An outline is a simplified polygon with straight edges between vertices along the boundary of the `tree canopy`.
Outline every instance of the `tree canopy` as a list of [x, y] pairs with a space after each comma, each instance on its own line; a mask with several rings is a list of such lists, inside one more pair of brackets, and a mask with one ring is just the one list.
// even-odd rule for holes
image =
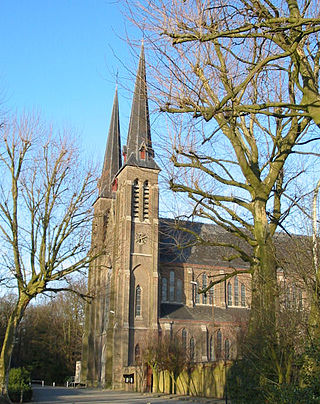
[[[279, 299], [279, 290], [277, 282], [277, 268], [281, 266], [276, 253], [275, 236], [277, 230], [288, 233], [286, 221], [295, 211], [304, 195], [312, 191], [313, 185], [307, 175], [309, 169], [318, 168], [320, 111], [319, 76], [319, 56], [320, 9], [318, 0], [234, 0], [203, 0], [164, 0], [127, 2], [131, 19], [143, 31], [145, 46], [149, 48], [149, 78], [151, 75], [151, 96], [168, 118], [171, 141], [168, 149], [172, 164], [169, 179], [170, 188], [176, 193], [185, 195], [191, 203], [190, 217], [208, 220], [224, 228], [234, 236], [231, 243], [222, 243], [213, 237], [200, 237], [194, 232], [195, 243], [229, 246], [232, 251], [226, 259], [231, 266], [237, 257], [249, 264], [252, 280], [252, 306], [249, 330], [252, 344], [256, 349], [252, 356], [261, 363], [276, 366], [272, 357], [277, 349], [277, 319], [276, 315]], [[216, 282], [221, 282], [221, 278], [210, 283], [204, 293]]]
[[[164, 1], [136, 2], [136, 9], [130, 4], [132, 19], [141, 28], [152, 55], [149, 70], [153, 72], [152, 93], [161, 110], [168, 113], [173, 124], [172, 129], [171, 159], [174, 167], [170, 175], [170, 186], [173, 191], [187, 195], [193, 205], [192, 215], [207, 219], [225, 228], [242, 241], [229, 246], [235, 251], [228, 258], [230, 262], [239, 257], [249, 263], [254, 275], [253, 282], [259, 282], [253, 290], [259, 290], [259, 307], [269, 307], [265, 300], [274, 301], [276, 292], [275, 280], [276, 258], [272, 239], [277, 229], [286, 230], [283, 223], [302, 196], [297, 190], [301, 184], [299, 177], [305, 173], [307, 164], [305, 157], [318, 156], [317, 149], [319, 114], [318, 110], [319, 52], [318, 32], [320, 28], [318, 1], [224, 1]], [[220, 243], [214, 240], [200, 240], [196, 242]], [[249, 248], [243, 248], [243, 240]]]

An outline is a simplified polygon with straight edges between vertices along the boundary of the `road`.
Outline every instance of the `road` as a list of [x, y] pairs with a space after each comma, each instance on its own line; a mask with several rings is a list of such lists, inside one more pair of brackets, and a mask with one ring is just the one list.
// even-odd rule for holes
[[155, 403], [160, 404], [171, 403], [175, 404], [198, 403], [223, 403], [224, 401], [217, 400], [190, 398], [192, 397], [178, 397], [170, 395], [163, 396], [128, 392], [107, 390], [103, 391], [96, 389], [82, 389], [58, 387], [49, 387], [33, 386], [33, 393], [34, 395], [33, 402], [44, 404], [54, 404], [58, 403], [63, 404], [88, 404], [92, 403], [99, 404], [115, 403], [120, 404], [142, 404]]

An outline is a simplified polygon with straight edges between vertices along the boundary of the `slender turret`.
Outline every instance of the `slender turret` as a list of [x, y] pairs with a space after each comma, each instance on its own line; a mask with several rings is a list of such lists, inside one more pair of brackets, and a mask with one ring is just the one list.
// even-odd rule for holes
[[124, 149], [125, 165], [136, 166], [148, 168], [159, 169], [153, 158], [154, 154], [152, 147], [150, 125], [148, 102], [147, 91], [144, 46], [142, 45], [135, 85], [128, 134], [127, 145]]
[[100, 180], [99, 187], [99, 197], [113, 198], [112, 186], [116, 174], [119, 170], [121, 166], [121, 156], [120, 133], [119, 114], [118, 97], [117, 88], [116, 90], [113, 105], [112, 113], [111, 118], [106, 149], [102, 173]]

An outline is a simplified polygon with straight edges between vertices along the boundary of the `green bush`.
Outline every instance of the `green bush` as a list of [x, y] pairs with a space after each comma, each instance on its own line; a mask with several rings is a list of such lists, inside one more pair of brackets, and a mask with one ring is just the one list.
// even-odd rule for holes
[[229, 398], [231, 398], [232, 403], [237, 404], [245, 404], [249, 403], [260, 404], [264, 404], [265, 400], [261, 388], [258, 373], [249, 360], [244, 359], [234, 361], [231, 367], [228, 372], [227, 377], [227, 389]]
[[30, 381], [31, 383], [30, 373], [24, 368], [14, 368], [10, 370], [8, 388], [9, 394], [11, 401], [16, 402], [20, 402], [22, 396], [24, 402], [31, 401], [32, 395], [32, 391]]
[[309, 388], [302, 388], [296, 385], [291, 385], [283, 384], [279, 385], [269, 386], [268, 389], [265, 393], [266, 397], [266, 403], [275, 404], [281, 403], [282, 404], [320, 404], [320, 399], [314, 395], [314, 392]]

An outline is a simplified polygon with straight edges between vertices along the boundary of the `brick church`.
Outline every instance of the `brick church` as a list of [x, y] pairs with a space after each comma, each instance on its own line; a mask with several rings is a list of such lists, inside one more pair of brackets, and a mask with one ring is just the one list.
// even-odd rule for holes
[[[142, 47], [135, 84], [127, 141], [121, 152], [118, 98], [115, 94], [102, 174], [99, 183], [99, 193], [94, 206], [94, 216], [92, 240], [92, 252], [104, 251], [89, 269], [88, 288], [93, 298], [87, 307], [83, 349], [81, 378], [87, 385], [120, 388], [124, 388], [127, 375], [135, 375], [145, 347], [161, 338], [179, 338], [188, 351], [192, 361], [197, 364], [213, 364], [221, 359], [232, 359], [236, 354], [236, 343], [241, 327], [247, 323], [250, 303], [250, 276], [240, 272], [248, 268], [240, 260], [233, 269], [223, 258], [224, 251], [217, 247], [196, 245], [188, 242], [188, 234], [176, 229], [174, 220], [159, 217], [158, 197], [159, 192], [158, 177], [160, 171], [153, 148], [149, 116], [144, 51]], [[210, 224], [194, 223], [184, 223], [206, 239], [212, 237], [226, 241], [229, 236], [224, 230]], [[231, 272], [236, 268], [241, 274], [214, 286], [205, 294], [197, 292], [207, 287], [211, 279], [217, 279]], [[177, 245], [185, 242], [188, 247], [179, 249]]]

